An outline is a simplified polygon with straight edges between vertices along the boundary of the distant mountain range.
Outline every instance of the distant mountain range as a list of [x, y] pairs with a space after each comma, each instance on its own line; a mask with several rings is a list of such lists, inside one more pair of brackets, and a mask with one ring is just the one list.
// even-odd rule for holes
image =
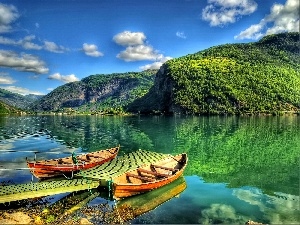
[[4, 110], [6, 113], [19, 111], [29, 110], [29, 105], [31, 104], [42, 97], [42, 95], [32, 95], [34, 94], [25, 95], [25, 96], [15, 93], [0, 88], [0, 101], [1, 105], [7, 110]]
[[266, 36], [257, 42], [241, 44], [228, 44], [217, 46], [189, 55], [167, 61], [159, 70], [149, 70], [141, 72], [134, 72], [110, 74], [100, 74], [88, 76], [80, 81], [69, 83], [61, 86], [44, 96], [23, 96], [0, 89], [0, 101], [12, 106], [37, 112], [97, 113], [122, 113], [126, 112], [141, 113], [164, 113], [203, 114], [232, 114], [255, 113], [275, 113], [283, 111], [300, 111], [300, 79], [299, 32], [292, 33], [284, 33]]
[[119, 73], [104, 75], [106, 74], [92, 75], [79, 81], [66, 84], [57, 88], [37, 101], [30, 105], [30, 109], [37, 112], [53, 111], [58, 112], [64, 112], [95, 113], [121, 113], [128, 104], [141, 97], [146, 94], [153, 85], [155, 75], [158, 70], [146, 70], [148, 71], [138, 72]]

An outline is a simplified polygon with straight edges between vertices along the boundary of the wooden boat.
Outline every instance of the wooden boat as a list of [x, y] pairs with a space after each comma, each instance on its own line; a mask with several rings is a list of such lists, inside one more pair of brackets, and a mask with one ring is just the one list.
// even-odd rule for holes
[[62, 158], [46, 160], [34, 161], [27, 161], [27, 164], [30, 169], [31, 173], [36, 177], [40, 179], [44, 178], [48, 178], [63, 175], [68, 176], [81, 170], [88, 169], [104, 163], [109, 161], [115, 158], [119, 152], [120, 146], [117, 147], [98, 151], [80, 155], [76, 156], [73, 153], [71, 157], [66, 157]]
[[187, 154], [183, 153], [181, 154], [167, 157], [153, 164], [147, 164], [131, 171], [123, 173], [122, 175], [115, 177], [112, 181], [112, 190], [114, 198], [118, 200], [127, 197], [150, 191], [157, 188], [161, 187], [172, 182], [180, 177], [183, 173], [188, 161]]

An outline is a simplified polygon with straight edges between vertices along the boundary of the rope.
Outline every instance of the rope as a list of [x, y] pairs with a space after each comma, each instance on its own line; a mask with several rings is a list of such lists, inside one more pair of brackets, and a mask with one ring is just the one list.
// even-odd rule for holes
[[108, 196], [110, 200], [112, 198], [111, 194], [112, 196], [112, 182], [113, 184], [112, 179], [111, 177], [109, 181], [108, 179]]

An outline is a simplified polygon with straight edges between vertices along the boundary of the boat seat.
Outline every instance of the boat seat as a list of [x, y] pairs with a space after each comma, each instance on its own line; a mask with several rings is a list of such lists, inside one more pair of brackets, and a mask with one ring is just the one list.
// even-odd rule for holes
[[157, 165], [153, 165], [153, 164], [149, 167], [164, 169], [164, 170], [168, 170], [174, 172], [176, 172], [180, 169], [171, 168]]
[[83, 162], [90, 162], [90, 159], [81, 159], [78, 161]]
[[153, 171], [147, 170], [140, 168], [136, 169], [141, 173], [141, 172], [144, 173], [150, 174], [158, 177], [168, 177], [169, 175], [168, 174], [164, 174]]
[[136, 175], [131, 173], [126, 173], [126, 176], [129, 177], [133, 177], [139, 179], [143, 181], [147, 181], [150, 182], [155, 181], [155, 179], [143, 176]]
[[97, 158], [101, 158], [105, 159], [103, 157], [96, 155], [90, 157]]

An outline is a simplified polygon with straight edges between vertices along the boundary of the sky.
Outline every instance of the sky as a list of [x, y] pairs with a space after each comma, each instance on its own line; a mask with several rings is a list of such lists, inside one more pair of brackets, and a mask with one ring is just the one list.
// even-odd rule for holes
[[293, 0], [128, 0], [0, 0], [0, 88], [23, 95], [32, 94], [44, 95], [66, 83], [80, 80], [91, 75], [142, 71], [148, 69], [158, 69], [167, 60], [194, 53], [218, 45], [230, 43], [243, 43], [254, 42], [269, 34], [299, 31], [299, 0]]

